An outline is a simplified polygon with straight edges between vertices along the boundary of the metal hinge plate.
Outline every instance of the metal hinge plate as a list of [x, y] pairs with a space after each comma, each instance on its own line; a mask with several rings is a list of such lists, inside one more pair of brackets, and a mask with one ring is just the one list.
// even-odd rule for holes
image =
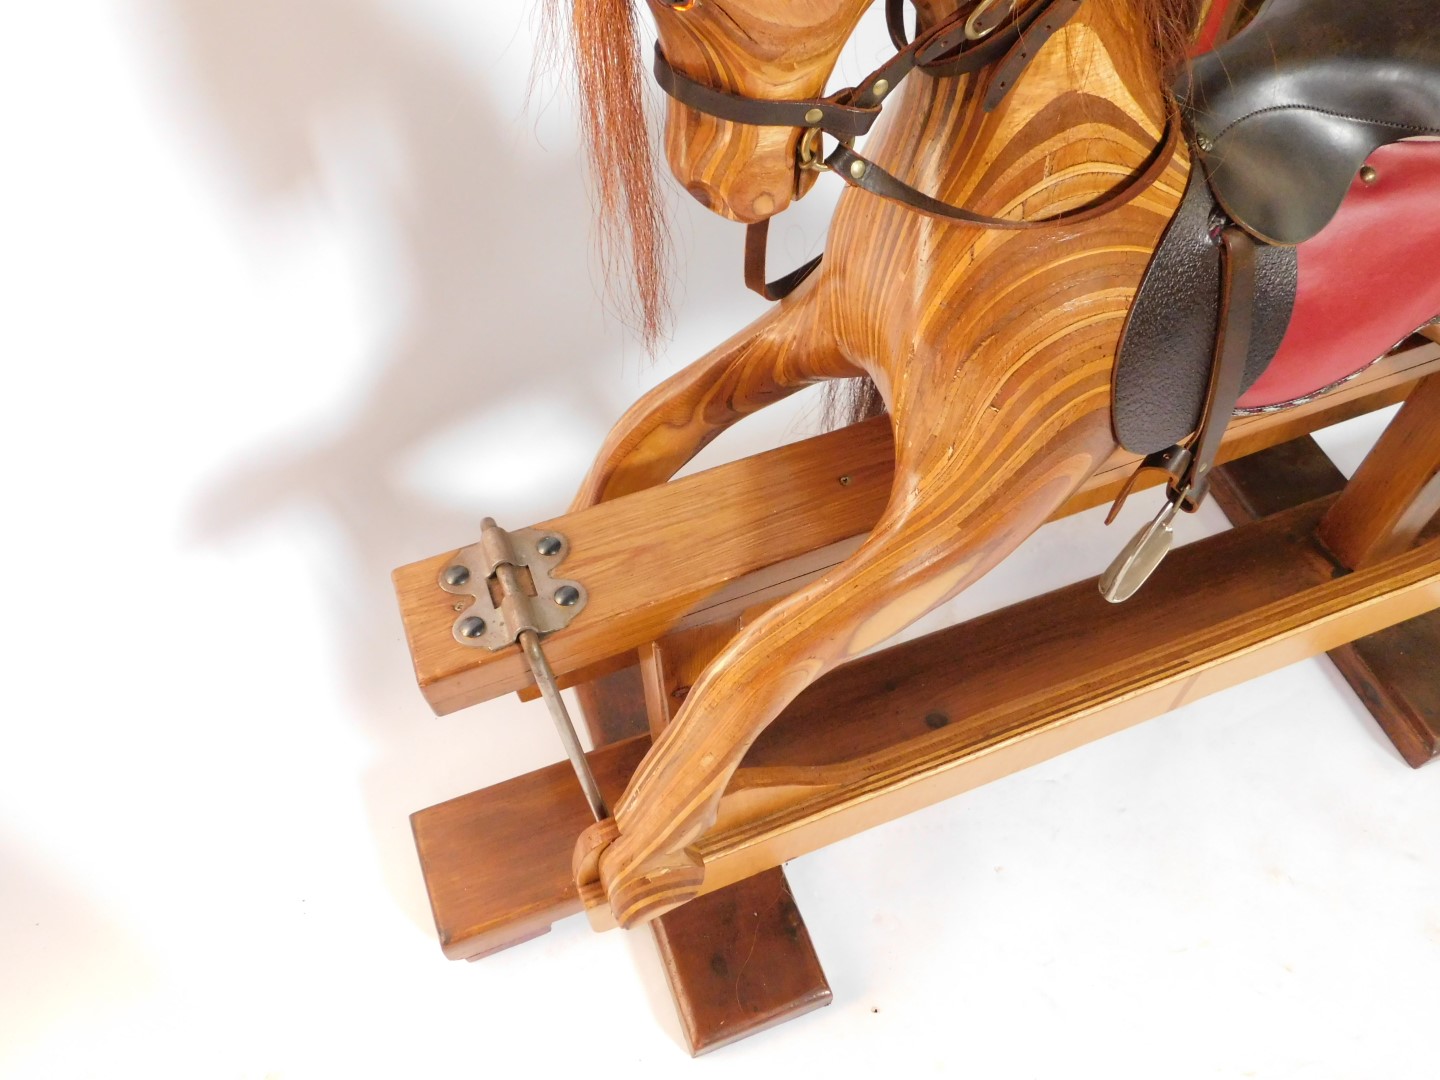
[[532, 630], [542, 636], [567, 626], [587, 603], [588, 595], [582, 583], [556, 576], [555, 571], [570, 549], [566, 538], [559, 533], [532, 529], [507, 532], [488, 518], [482, 523], [481, 541], [458, 551], [438, 579], [442, 590], [472, 601], [461, 609], [452, 629], [455, 640], [462, 645], [496, 651], [513, 644], [524, 630]]

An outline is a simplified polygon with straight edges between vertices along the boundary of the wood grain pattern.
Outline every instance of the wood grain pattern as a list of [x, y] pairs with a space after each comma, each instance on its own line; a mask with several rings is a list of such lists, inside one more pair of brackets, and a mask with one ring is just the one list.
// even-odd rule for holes
[[[575, 685], [634, 663], [634, 649], [677, 628], [726, 619], [766, 598], [786, 595], [816, 579], [854, 551], [879, 517], [893, 478], [893, 445], [883, 417], [535, 525], [564, 532], [575, 546], [565, 570], [588, 584], [593, 602], [570, 627], [546, 639], [546, 647], [562, 686]], [[393, 575], [405, 631], [421, 691], [437, 713], [445, 714], [515, 690], [534, 698], [533, 684], [517, 648], [493, 654], [458, 645], [451, 635], [454, 598], [437, 587], [438, 577], [454, 556], [452, 550], [397, 569]], [[1345, 385], [1297, 409], [1239, 418], [1229, 428], [1219, 459], [1225, 462], [1404, 400], [1415, 379], [1440, 371], [1440, 346], [1428, 342], [1404, 348]], [[1133, 471], [1137, 458], [1119, 450], [1052, 518], [1110, 503]]]
[[[669, 475], [715, 433], [716, 415], [693, 407], [678, 424], [674, 402], [714, 401], [703, 387], [718, 380], [727, 387], [718, 423], [772, 394], [848, 366], [873, 378], [893, 420], [896, 465], [884, 512], [860, 548], [740, 633], [705, 671], [604, 825], [578, 844], [582, 894], [602, 886], [618, 921], [630, 926], [692, 897], [702, 877], [699, 844], [718, 819], [720, 800], [747, 749], [788, 702], [824, 672], [890, 637], [985, 573], [1069, 500], [1116, 450], [1108, 413], [1114, 356], [1129, 307], [1161, 233], [1178, 205], [1190, 164], [1182, 151], [1156, 183], [1100, 221], [1028, 231], [981, 231], [848, 191], [836, 211], [823, 266], [770, 319], [764, 332], [696, 365], [679, 395], [662, 388], [622, 419], [588, 477], [576, 507]], [[1119, 0], [1093, 0], [1031, 59], [1027, 72], [992, 113], [980, 108], [979, 77], [906, 81], [866, 150], [894, 174], [945, 201], [989, 215], [1034, 219], [1096, 203], [1143, 168], [1160, 143], [1167, 117], [1158, 56], [1149, 51], [1148, 7]], [[752, 69], [784, 69], [771, 54], [796, 42], [787, 7], [746, 0], [723, 8], [727, 26], [693, 17], [699, 8], [661, 15], [661, 41], [670, 52], [677, 27], [692, 36], [709, 62], [709, 84], [740, 90]], [[780, 157], [737, 154], [723, 171], [728, 189]], [[948, 15], [955, 4], [924, 4], [921, 17]], [[832, 47], [827, 33], [813, 35], [819, 52]], [[736, 370], [757, 363], [777, 377]], [[801, 22], [821, 8], [800, 2]]]
[[[1340, 576], [1312, 534], [1327, 505], [1321, 501], [1176, 550], [1154, 583], [1126, 605], [1106, 606], [1089, 580], [844, 665], [808, 688], [754, 744], [741, 772], [810, 768], [847, 779], [762, 818], [738, 819], [730, 829], [705, 836], [702, 847], [705, 892], [1029, 765], [1231, 685], [1440, 605], [1440, 540], [1434, 539], [1378, 567]], [[570, 854], [586, 808], [567, 764], [561, 763], [415, 814], [412, 820], [426, 865], [427, 886], [447, 954], [459, 957], [582, 910], [570, 873]], [[622, 784], [650, 745], [648, 735], [588, 755], [607, 792]], [[1176, 606], [1175, 590], [1202, 579], [1208, 586]]]
[[[842, 47], [872, 0], [728, 0], [723, 4], [700, 3], [679, 12], [664, 3], [651, 3], [660, 42], [672, 66], [703, 84], [760, 99], [802, 99], [820, 96]], [[814, 182], [816, 173], [795, 171], [798, 128], [744, 126], [699, 113], [671, 99], [668, 103], [665, 148], [672, 172], [684, 187], [705, 206], [730, 219], [748, 223], [763, 220], [782, 211]]]
[[1440, 377], [1432, 376], [1417, 385], [1319, 529], [1322, 540], [1346, 567], [1356, 568], [1387, 558], [1411, 545], [1424, 528], [1440, 511]]
[[[700, 1055], [828, 1004], [833, 996], [783, 870], [776, 866], [655, 918], [650, 924], [691, 1054]], [[726, 621], [676, 633], [641, 650], [641, 669], [652, 738], [662, 732], [686, 697], [693, 682], [756, 611]]]

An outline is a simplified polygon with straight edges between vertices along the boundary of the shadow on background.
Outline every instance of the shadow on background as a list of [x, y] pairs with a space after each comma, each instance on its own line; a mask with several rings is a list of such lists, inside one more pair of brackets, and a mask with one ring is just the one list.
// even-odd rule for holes
[[321, 576], [330, 591], [347, 695], [378, 751], [364, 794], [386, 881], [412, 919], [430, 930], [405, 820], [423, 805], [407, 784], [444, 725], [417, 733], [416, 716], [432, 723], [411, 678], [388, 576], [393, 567], [471, 539], [484, 512], [515, 528], [564, 507], [521, 494], [463, 512], [408, 489], [399, 476], [407, 462], [444, 431], [461, 426], [475, 437], [455, 469], [490, 475], [505, 492], [500, 472], [525, 469], [525, 447], [508, 437], [514, 422], [478, 454], [488, 423], [507, 410], [552, 402], [551, 416], [537, 415], [532, 437], [543, 438], [546, 422], [566, 424], [596, 446], [611, 418], [603, 387], [620, 374], [619, 330], [601, 314], [587, 267], [589, 205], [572, 156], [512, 153], [516, 117], [500, 117], [487, 103], [487, 88], [457, 55], [371, 0], [148, 0], [151, 23], [174, 55], [220, 157], [258, 214], [277, 215], [326, 187], [335, 168], [356, 169], [375, 195], [365, 201], [362, 229], [383, 254], [381, 272], [394, 328], [370, 366], [351, 380], [353, 408], [321, 435], [300, 430], [279, 444], [259, 445], [209, 490], [194, 511], [194, 528], [202, 540], [215, 542], [293, 504], [324, 514], [337, 548]]

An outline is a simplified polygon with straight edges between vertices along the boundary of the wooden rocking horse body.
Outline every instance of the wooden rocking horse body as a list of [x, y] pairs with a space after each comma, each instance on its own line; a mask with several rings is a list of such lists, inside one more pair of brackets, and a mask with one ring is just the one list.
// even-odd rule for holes
[[[1041, 18], [1059, 23], [1013, 84], [996, 93], [994, 71], [949, 79], [917, 78], [904, 83], [867, 148], [867, 158], [944, 202], [985, 216], [1050, 224], [1016, 230], [944, 220], [861, 190], [847, 192], [837, 211], [824, 263], [774, 312], [637, 403], [613, 431], [575, 502], [577, 508], [667, 479], [726, 424], [817, 380], [865, 374], [875, 381], [891, 417], [896, 443], [896, 479], [886, 511], [861, 550], [745, 628], [702, 674], [607, 822], [598, 824], [581, 847], [622, 925], [653, 916], [692, 895], [704, 872], [686, 848], [715, 821], [721, 796], [750, 744], [781, 709], [818, 676], [884, 641], [985, 573], [1050, 517], [1117, 448], [1110, 412], [1115, 360], [1136, 293], [1186, 188], [1191, 162], [1182, 149], [1123, 202], [1114, 196], [1155, 163], [1174, 123], [1161, 75], [1176, 56], [1163, 57], [1156, 27], [1188, 27], [1191, 5], [1090, 0], [1082, 5], [1040, 2]], [[754, 10], [728, 5], [656, 6], [661, 49], [696, 80], [739, 69], [752, 77], [726, 89], [758, 96], [815, 96], [838, 47], [837, 17], [846, 34], [867, 4], [781, 4], [790, 21], [783, 37]], [[795, 186], [792, 144], [776, 144], [772, 132], [699, 115], [672, 104], [667, 145], [679, 179], [713, 209], [741, 220], [764, 219]], [[1387, 312], [1356, 323], [1391, 344], [1440, 311], [1440, 284], [1432, 277], [1406, 296], [1428, 313]], [[694, 45], [736, 38], [805, 50], [748, 70]], [[921, 5], [921, 27], [944, 25], [955, 5]], [[1384, 346], [1304, 386], [1317, 390], [1384, 351]], [[811, 61], [810, 81], [766, 79]], [[811, 52], [816, 41], [832, 43], [818, 63]]]
[[[1184, 206], [1233, 163], [1225, 148], [1290, 108], [1342, 124], [1339, 135], [1302, 128], [1297, 147], [1344, 142], [1352, 156], [1331, 172], [1311, 235], [1271, 237], [1244, 229], [1248, 205], [1209, 211], [1215, 276], [1194, 279], [1207, 298], [1203, 364], [1188, 391], [1140, 380], [1140, 394], [1188, 395], [1163, 444], [1125, 447], [1170, 473], [1170, 510], [1198, 505], [1233, 407], [1262, 412], [1294, 406], [1348, 377], [1440, 312], [1440, 224], [1415, 209], [1440, 195], [1440, 113], [1440, 24], [1425, 18], [1423, 0], [1390, 0], [1396, 31], [1347, 76], [1374, 114], [1336, 122], [1321, 82], [1297, 99], [1207, 101], [1202, 62], [1183, 119], [1167, 89], [1199, 14], [1193, 0], [919, 0], [916, 41], [896, 35], [901, 57], [849, 93], [820, 97], [841, 46], [871, 0], [650, 0], [659, 31], [658, 76], [671, 94], [665, 149], [679, 182], [714, 211], [756, 228], [808, 189], [821, 158], [851, 186], [838, 205], [823, 262], [771, 289], [788, 293], [764, 317], [645, 396], [616, 424], [575, 500], [571, 514], [662, 484], [730, 423], [824, 379], [871, 378], [890, 416], [896, 463], [884, 508], [860, 547], [750, 620], [704, 662], [613, 809], [580, 837], [573, 868], [581, 899], [627, 926], [655, 918], [714, 886], [699, 848], [707, 831], [824, 791], [845, 771], [774, 767], [738, 783], [742, 758], [774, 718], [820, 677], [880, 644], [984, 575], [1123, 454], [1114, 408], [1127, 389], [1122, 358], [1167, 245], [1183, 240]], [[631, 211], [626, 233], [642, 263], [653, 254], [648, 202], [623, 143], [645, 137], [604, 110], [627, 95], [628, 66], [612, 54], [630, 40], [628, 1], [581, 2], [574, 9], [604, 198]], [[1440, 498], [1423, 470], [1440, 468], [1436, 407], [1415, 407], [1409, 437], [1418, 458], [1386, 535], [1391, 550], [1416, 537]], [[1346, 20], [1334, 0], [1271, 0], [1242, 51], [1310, 16]], [[1291, 275], [1278, 329], [1248, 307], [1269, 288], [1263, 243], [1284, 240]], [[1424, 92], [1383, 95], [1395, 65], [1425, 76]], [[861, 156], [850, 147], [845, 124], [868, 125], [885, 105]], [[1354, 285], [1354, 269], [1384, 277], [1385, 303]], [[1215, 190], [1254, 196], [1238, 171]], [[749, 251], [752, 284], [763, 274], [763, 245]], [[831, 153], [818, 147], [822, 129], [843, 135]], [[1227, 108], [1241, 108], [1214, 132], [1204, 127]], [[1279, 354], [1262, 376], [1247, 359]], [[1297, 46], [1294, 67], [1310, 72], [1310, 56]]]

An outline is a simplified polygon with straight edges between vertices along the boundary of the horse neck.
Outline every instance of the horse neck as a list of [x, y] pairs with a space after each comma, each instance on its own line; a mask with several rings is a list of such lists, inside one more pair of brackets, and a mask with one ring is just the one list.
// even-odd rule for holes
[[[1041, 51], [994, 114], [984, 114], [981, 103], [985, 74], [972, 79], [912, 78], [890, 128], [881, 132], [876, 150], [894, 162], [903, 176], [951, 185], [949, 197], [974, 197], [983, 191], [989, 165], [1017, 142], [1046, 146], [1052, 158], [1067, 146], [1082, 149], [1097, 168], [1091, 198], [1115, 186], [1115, 166], [1133, 169], [1142, 166], [1163, 134], [1167, 108], [1159, 72], [1135, 0], [1087, 0], [1063, 30]], [[921, 25], [928, 26], [954, 13], [960, 0], [916, 0]], [[1064, 202], [1086, 201], [1071, 184], [1027, 204], [1027, 217]]]

